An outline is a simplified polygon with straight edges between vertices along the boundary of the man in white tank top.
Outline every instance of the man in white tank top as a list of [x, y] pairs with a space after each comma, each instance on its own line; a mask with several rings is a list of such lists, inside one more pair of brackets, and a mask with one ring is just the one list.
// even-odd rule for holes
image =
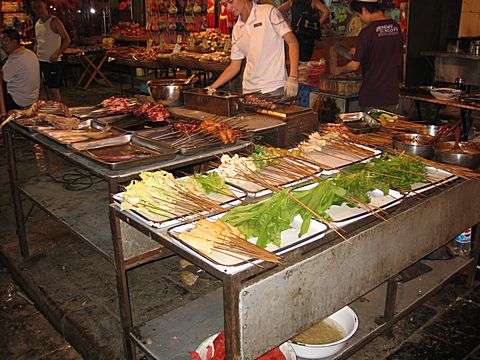
[[39, 18], [35, 25], [35, 33], [36, 37], [35, 50], [39, 59], [41, 70], [45, 80], [49, 97], [57, 101], [61, 101], [60, 88], [61, 55], [67, 49], [71, 43], [70, 38], [62, 22], [55, 16], [49, 14], [47, 3], [43, 0], [32, 0], [32, 10]]

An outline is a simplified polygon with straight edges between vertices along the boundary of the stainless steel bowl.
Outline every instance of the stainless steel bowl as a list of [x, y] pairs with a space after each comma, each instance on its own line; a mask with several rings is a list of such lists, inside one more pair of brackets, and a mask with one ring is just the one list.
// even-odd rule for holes
[[432, 139], [433, 137], [429, 135], [419, 134], [397, 134], [393, 136], [393, 147], [411, 154], [429, 159], [433, 158], [434, 154], [434, 150], [432, 145], [428, 144]]
[[[435, 136], [442, 126], [438, 125], [427, 125], [425, 130], [421, 132], [425, 135]], [[454, 132], [450, 132], [447, 136], [444, 136], [440, 137], [439, 141], [445, 141], [454, 140], [454, 136], [455, 138]]]
[[461, 166], [473, 169], [475, 169], [480, 166], [480, 144], [472, 142], [459, 142], [459, 149], [454, 149], [455, 141], [439, 142], [434, 146], [435, 154], [435, 159], [440, 162], [448, 164]]
[[151, 80], [147, 82], [148, 89], [150, 94], [156, 102], [160, 103], [166, 106], [178, 106], [183, 105], [183, 91], [184, 89], [192, 87], [192, 83], [186, 85], [184, 84], [187, 79], [159, 79], [157, 80]]

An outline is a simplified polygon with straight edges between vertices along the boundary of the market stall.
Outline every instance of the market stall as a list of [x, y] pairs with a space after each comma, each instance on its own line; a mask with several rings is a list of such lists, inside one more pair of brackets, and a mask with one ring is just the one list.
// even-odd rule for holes
[[[168, 117], [163, 109], [131, 99], [111, 98], [103, 102], [101, 107], [64, 109], [57, 104], [38, 103], [36, 112], [18, 112], [4, 129], [22, 254], [28, 257], [29, 251], [20, 194], [24, 194], [67, 225], [101, 253], [115, 263], [126, 356], [133, 358], [136, 346], [154, 358], [187, 357], [206, 337], [224, 329], [227, 358], [253, 358], [282, 343], [306, 327], [370, 291], [388, 279], [386, 293], [379, 297], [385, 301], [384, 324], [363, 328], [344, 350], [343, 355], [352, 352], [377, 333], [387, 328], [425, 297], [395, 296], [398, 291], [395, 276], [402, 270], [444, 244], [466, 227], [475, 226], [480, 220], [479, 210], [469, 194], [478, 191], [478, 172], [425, 160], [387, 149], [394, 133], [421, 129], [391, 113], [379, 111], [370, 114], [382, 124], [381, 133], [351, 134], [348, 129], [356, 127], [344, 117], [344, 125], [325, 126], [322, 132], [314, 132], [294, 150], [258, 147], [250, 157], [226, 156], [216, 162], [217, 172], [176, 179], [170, 174], [152, 170], [173, 168], [212, 159], [222, 153], [243, 150], [249, 144], [239, 142], [225, 146], [211, 140], [214, 131], [221, 130], [228, 139], [239, 130], [224, 126], [232, 123], [232, 116], [217, 116], [189, 108], [176, 108], [170, 116], [202, 120], [198, 122], [173, 122], [173, 134], [166, 125], [138, 129], [139, 124], [126, 119], [130, 113], [152, 120]], [[110, 205], [108, 218], [112, 226], [102, 235], [88, 224], [88, 209], [77, 207], [76, 211], [59, 214], [53, 199], [37, 190], [49, 187], [20, 182], [15, 166], [13, 134], [20, 134], [61, 156], [76, 166], [87, 169], [107, 182]], [[162, 256], [166, 249], [179, 255], [222, 281], [223, 288], [141, 325], [133, 323], [126, 277], [129, 269]], [[276, 211], [286, 211], [285, 223], [276, 230], [252, 223], [245, 228], [260, 232], [240, 241], [241, 233], [235, 233], [235, 248], [225, 244], [211, 249], [192, 239], [209, 239], [192, 233], [201, 221], [214, 225], [221, 219], [232, 226], [240, 226], [235, 219], [244, 215], [248, 221], [257, 221], [252, 210], [269, 223], [277, 222]], [[176, 145], [181, 154], [170, 153], [169, 157], [145, 162], [143, 152], [137, 162], [126, 153], [108, 154], [96, 146], [123, 136], [121, 129], [137, 127], [132, 145], [145, 147], [151, 139]], [[474, 229], [474, 257], [454, 259], [420, 288], [426, 296], [460, 270], [473, 268], [478, 258], [478, 239]], [[161, 195], [156, 199], [131, 200], [141, 195], [137, 191], [158, 181], [167, 181], [161, 188], [168, 196]], [[266, 109], [267, 99], [249, 99], [245, 105], [260, 111], [261, 116], [268, 116], [274, 109]], [[87, 129], [71, 129], [82, 118], [89, 119]], [[142, 179], [120, 189], [120, 183], [137, 178], [139, 173]], [[76, 114], [77, 120], [48, 112], [68, 114], [67, 110]], [[199, 143], [207, 131], [210, 149]], [[263, 211], [263, 206], [286, 206], [275, 211]], [[204, 192], [203, 184], [220, 196], [213, 197]], [[344, 200], [325, 200], [326, 192]], [[159, 152], [159, 143], [146, 149]], [[275, 295], [275, 306], [265, 299]], [[369, 326], [373, 319], [359, 319]], [[41, 121], [50, 123], [50, 127], [41, 126]], [[362, 184], [358, 189], [347, 184]], [[265, 242], [278, 239], [264, 248]], [[248, 124], [248, 115], [240, 119]], [[168, 198], [176, 198], [174, 207]], [[463, 217], [454, 216], [459, 212], [466, 213]], [[418, 218], [429, 219], [418, 224]], [[198, 325], [192, 326], [192, 315]], [[258, 333], [271, 335], [259, 338]], [[390, 154], [383, 155], [379, 147]], [[246, 241], [250, 237], [261, 240]], [[280, 288], [284, 296], [277, 296]]]

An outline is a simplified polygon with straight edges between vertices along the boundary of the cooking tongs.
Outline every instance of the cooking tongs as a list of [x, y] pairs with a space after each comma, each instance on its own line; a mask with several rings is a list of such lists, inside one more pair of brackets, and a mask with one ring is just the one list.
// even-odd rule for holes
[[449, 124], [443, 125], [435, 135], [429, 142], [429, 144], [434, 144], [442, 137], [446, 136], [452, 131], [456, 128], [459, 127], [462, 121], [461, 119], [457, 121], [452, 125], [450, 126]]
[[343, 57], [348, 60], [352, 60], [353, 56], [354, 55], [350, 54], [350, 49], [338, 43], [334, 45], [334, 50], [335, 52]]

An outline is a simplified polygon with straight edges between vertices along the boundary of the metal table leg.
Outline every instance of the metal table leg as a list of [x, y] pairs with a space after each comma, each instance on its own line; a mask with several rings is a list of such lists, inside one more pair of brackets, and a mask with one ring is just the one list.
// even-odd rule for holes
[[239, 311], [238, 313], [239, 305], [239, 297], [241, 286], [240, 282], [235, 277], [230, 281], [224, 282], [223, 290], [224, 306], [224, 322], [225, 348], [226, 360], [236, 360], [240, 359], [240, 340], [237, 336], [240, 332]]
[[462, 126], [463, 134], [463, 139], [464, 141], [468, 141], [468, 135], [470, 128], [472, 124], [471, 119], [471, 115], [472, 111], [471, 110], [461, 109]]
[[108, 187], [110, 203], [109, 210], [109, 217], [113, 243], [116, 278], [121, 320], [121, 324], [123, 332], [123, 341], [124, 351], [126, 359], [132, 360], [136, 359], [136, 350], [130, 338], [130, 333], [133, 327], [132, 313], [131, 308], [128, 284], [127, 271], [124, 256], [124, 252], [121, 234], [120, 223], [119, 218], [115, 216], [112, 206], [113, 202], [113, 196], [118, 190], [118, 183], [115, 181], [108, 181]]
[[440, 109], [440, 105], [436, 105], [435, 116], [434, 115], [433, 125], [437, 125]]
[[477, 225], [473, 226], [472, 229], [472, 253], [475, 260], [470, 271], [467, 281], [467, 285], [469, 288], [473, 288], [474, 283], [475, 279], [475, 275], [478, 270], [477, 269], [477, 265], [479, 264], [480, 254], [480, 232], [477, 224]]
[[416, 100], [415, 101], [415, 105], [417, 110], [418, 119], [420, 122], [422, 117], [421, 114], [421, 110], [420, 101]]
[[8, 125], [3, 127], [3, 132], [6, 154], [11, 192], [13, 201], [16, 220], [16, 232], [19, 238], [20, 250], [23, 257], [29, 257], [29, 247], [25, 227], [25, 220], [20, 193], [18, 186], [18, 173], [16, 163], [13, 136], [13, 132]]
[[384, 314], [384, 321], [387, 322], [391, 321], [394, 318], [395, 312], [396, 296], [398, 287], [397, 276], [388, 279], [387, 285], [387, 289], [385, 305]]

